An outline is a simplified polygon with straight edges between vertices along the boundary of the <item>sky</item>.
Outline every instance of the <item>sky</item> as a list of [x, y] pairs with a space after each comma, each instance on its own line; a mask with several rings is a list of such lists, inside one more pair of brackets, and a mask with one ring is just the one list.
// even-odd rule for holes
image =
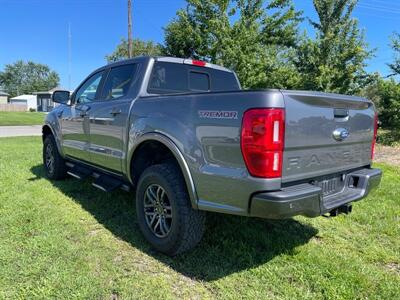
[[[59, 73], [61, 79], [60, 86], [65, 88], [74, 89], [90, 72], [106, 63], [105, 56], [113, 51], [121, 38], [127, 36], [127, 0], [0, 0], [0, 71], [6, 65], [21, 59], [46, 64]], [[400, 0], [360, 0], [353, 16], [359, 20], [361, 28], [365, 30], [366, 39], [370, 47], [376, 49], [375, 57], [369, 61], [367, 70], [371, 72], [379, 72], [385, 76], [390, 72], [386, 64], [392, 61], [393, 53], [389, 46], [390, 37], [394, 31], [400, 32]], [[175, 16], [178, 9], [185, 7], [185, 0], [133, 0], [133, 37], [147, 40], [151, 40], [162, 43], [164, 34], [163, 29]], [[311, 0], [294, 0], [296, 8], [304, 12], [304, 16], [317, 20]], [[71, 30], [71, 86], [69, 86], [68, 49], [68, 31], [69, 23]], [[304, 21], [300, 28], [314, 34], [308, 22]]]

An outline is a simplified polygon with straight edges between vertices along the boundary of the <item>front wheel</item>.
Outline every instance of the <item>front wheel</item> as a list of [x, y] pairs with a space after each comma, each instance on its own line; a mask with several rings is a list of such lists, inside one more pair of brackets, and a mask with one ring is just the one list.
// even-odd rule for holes
[[43, 161], [45, 169], [46, 176], [50, 179], [57, 180], [64, 179], [67, 174], [67, 169], [65, 164], [65, 160], [61, 156], [58, 151], [57, 145], [55, 139], [51, 134], [45, 137], [43, 145]]
[[136, 205], [138, 222], [142, 232], [145, 237], [155, 249], [168, 255], [173, 256], [189, 250], [195, 247], [201, 239], [204, 231], [205, 223], [205, 212], [194, 210], [191, 206], [185, 183], [179, 170], [174, 164], [167, 163], [165, 164], [155, 165], [151, 166], [145, 170], [139, 180], [136, 195]]

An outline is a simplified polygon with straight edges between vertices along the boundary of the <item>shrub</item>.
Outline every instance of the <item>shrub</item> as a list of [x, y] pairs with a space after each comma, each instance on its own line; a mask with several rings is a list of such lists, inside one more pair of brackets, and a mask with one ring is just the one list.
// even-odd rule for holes
[[396, 130], [400, 130], [400, 84], [393, 79], [387, 80], [379, 79], [365, 89], [363, 95], [373, 101], [378, 111], [379, 119], [382, 128]]
[[378, 129], [377, 143], [387, 146], [395, 146], [400, 145], [400, 130], [388, 130], [380, 129], [379, 131]]

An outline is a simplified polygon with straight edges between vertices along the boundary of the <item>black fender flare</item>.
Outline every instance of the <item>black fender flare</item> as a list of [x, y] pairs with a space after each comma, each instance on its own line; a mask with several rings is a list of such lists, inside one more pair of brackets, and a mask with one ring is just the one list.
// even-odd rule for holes
[[127, 177], [132, 184], [132, 178], [130, 170], [131, 163], [136, 151], [141, 144], [147, 141], [156, 141], [161, 143], [169, 149], [174, 156], [179, 165], [184, 178], [191, 203], [193, 208], [198, 209], [198, 199], [193, 179], [188, 165], [182, 153], [178, 147], [170, 138], [165, 135], [160, 133], [151, 132], [142, 135], [139, 137], [135, 138], [134, 144], [130, 146], [126, 171], [127, 169]]
[[51, 123], [46, 122], [42, 127], [42, 137], [44, 137], [45, 127], [49, 128], [51, 132], [55, 139], [58, 151], [59, 151], [60, 155], [64, 157], [64, 154], [62, 150], [61, 143], [59, 135], [56, 134], [56, 132], [51, 124]]

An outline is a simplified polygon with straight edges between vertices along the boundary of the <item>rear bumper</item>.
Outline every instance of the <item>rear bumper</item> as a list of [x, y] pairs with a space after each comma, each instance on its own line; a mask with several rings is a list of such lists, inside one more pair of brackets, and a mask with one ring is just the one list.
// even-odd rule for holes
[[354, 172], [348, 173], [345, 178], [344, 188], [338, 193], [324, 197], [321, 187], [306, 183], [292, 186], [284, 188], [279, 191], [271, 192], [266, 192], [254, 195], [251, 200], [250, 213], [251, 216], [273, 219], [280, 219], [289, 218], [298, 215], [303, 215], [309, 217], [315, 217], [326, 213], [336, 208], [354, 201], [358, 201], [367, 196], [369, 192], [380, 184], [382, 173], [380, 169], [365, 168]]

